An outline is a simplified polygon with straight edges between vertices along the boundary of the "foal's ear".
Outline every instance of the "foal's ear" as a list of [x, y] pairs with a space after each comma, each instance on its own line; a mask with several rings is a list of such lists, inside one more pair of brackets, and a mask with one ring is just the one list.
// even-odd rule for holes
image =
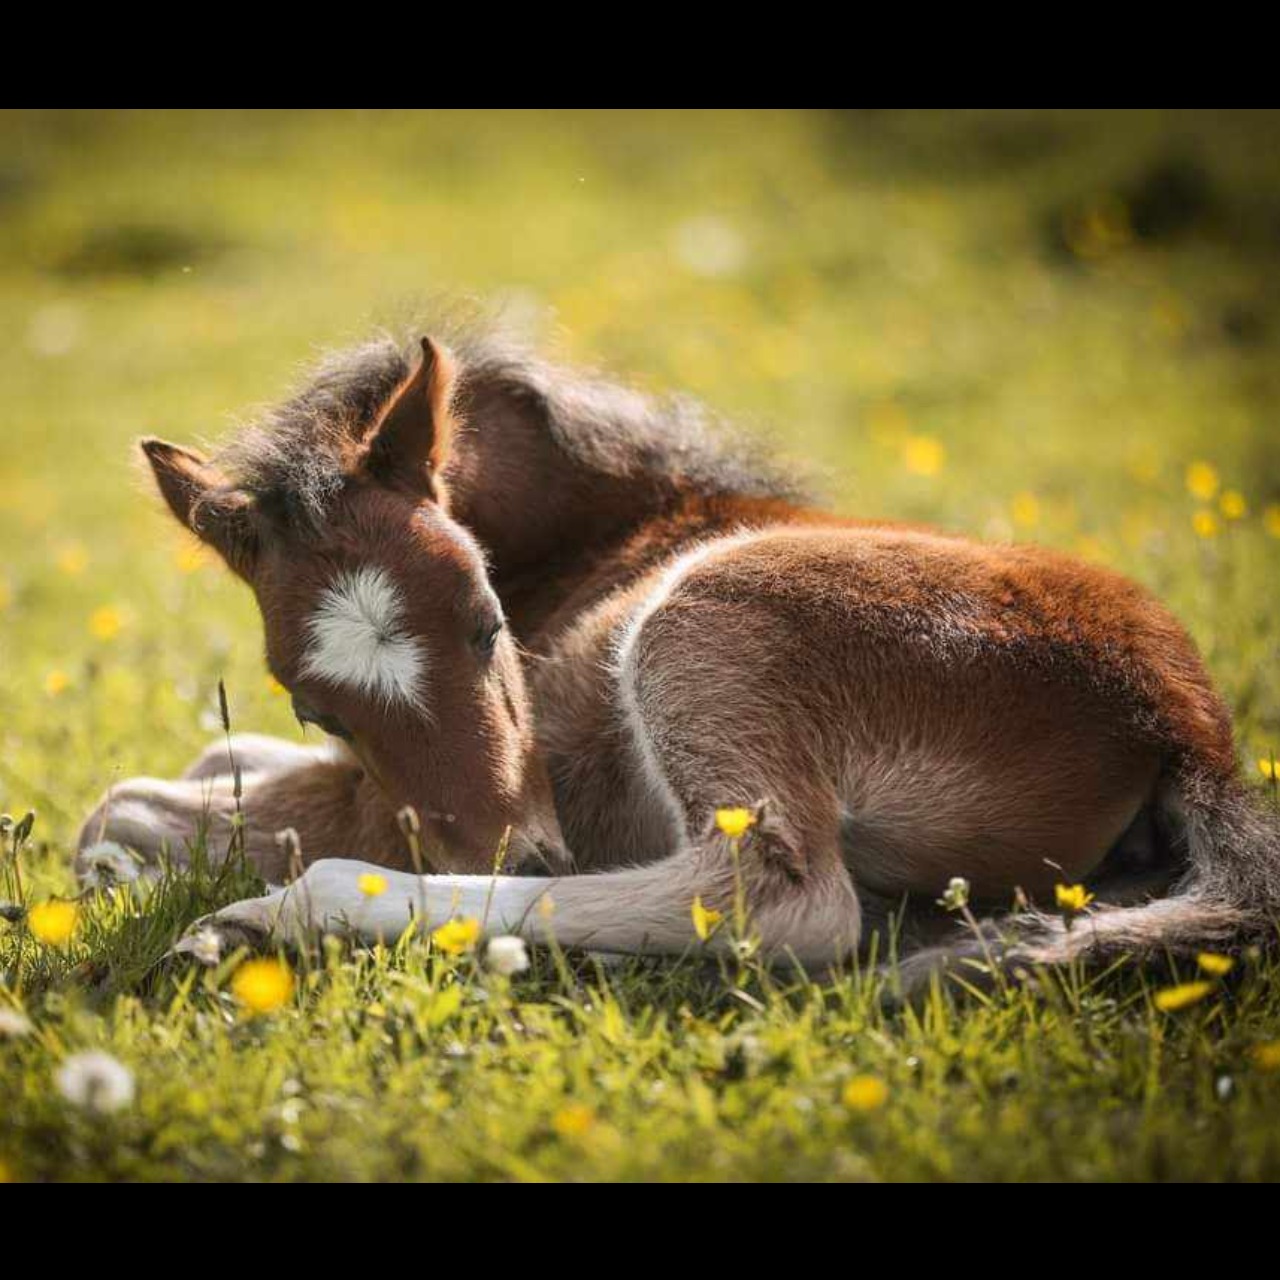
[[455, 376], [453, 361], [448, 351], [428, 337], [421, 339], [422, 359], [407, 380], [400, 386], [369, 435], [362, 463], [363, 468], [380, 483], [395, 485], [438, 500], [443, 496], [438, 479], [448, 457], [454, 425], [450, 404]]
[[250, 577], [258, 551], [258, 535], [252, 500], [249, 495], [229, 487], [224, 477], [196, 452], [153, 438], [140, 440], [140, 446], [150, 465], [160, 492], [178, 521], [216, 550], [236, 573], [245, 578]]

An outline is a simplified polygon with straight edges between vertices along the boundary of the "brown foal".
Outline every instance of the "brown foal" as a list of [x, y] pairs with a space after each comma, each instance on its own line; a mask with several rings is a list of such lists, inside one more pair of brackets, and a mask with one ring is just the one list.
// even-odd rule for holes
[[[213, 921], [268, 935], [342, 926], [370, 936], [397, 932], [418, 915], [484, 914], [487, 929], [608, 951], [677, 953], [695, 944], [691, 901], [727, 912], [740, 889], [762, 947], [819, 968], [849, 958], [898, 913], [917, 969], [995, 945], [1020, 962], [1235, 945], [1270, 933], [1280, 894], [1280, 843], [1237, 776], [1230, 718], [1186, 633], [1155, 599], [1118, 575], [1033, 547], [985, 546], [937, 532], [829, 517], [714, 443], [697, 411], [561, 372], [484, 334], [456, 338], [457, 361], [429, 340], [418, 357], [385, 340], [332, 360], [302, 392], [213, 461], [152, 439], [142, 444], [168, 506], [254, 588], [263, 614], [269, 663], [300, 714], [335, 739], [324, 752], [263, 739], [237, 739], [250, 853], [269, 881], [286, 878], [276, 831], [295, 828], [310, 868], [294, 886], [222, 911]], [[181, 782], [138, 779], [116, 788], [86, 825], [85, 844], [106, 835], [153, 859], [179, 850], [207, 820], [212, 848], [226, 849], [233, 811], [225, 748], [213, 747]], [[1045, 903], [1057, 882], [1086, 882], [1103, 903], [1073, 929], [1025, 908], [990, 940], [956, 940], [936, 899], [954, 876], [970, 881], [974, 901], [996, 913], [1021, 894]], [[712, 821], [721, 806], [747, 806], [757, 820], [736, 848]], [[415, 877], [398, 814], [417, 814], [429, 876]], [[362, 902], [353, 859], [379, 865], [394, 891]]]

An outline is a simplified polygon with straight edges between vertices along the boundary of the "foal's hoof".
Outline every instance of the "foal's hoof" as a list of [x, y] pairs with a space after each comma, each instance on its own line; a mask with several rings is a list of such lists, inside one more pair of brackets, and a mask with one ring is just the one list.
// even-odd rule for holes
[[84, 889], [107, 889], [145, 879], [150, 880], [156, 878], [156, 868], [148, 866], [140, 856], [116, 841], [103, 840], [82, 847], [75, 857], [75, 870], [78, 881]]
[[235, 912], [235, 908], [249, 907], [252, 903], [238, 903], [231, 907], [196, 921], [169, 951], [168, 956], [172, 958], [188, 956], [209, 967], [215, 966], [235, 951], [243, 948], [253, 952], [267, 949], [272, 938], [270, 923], [256, 919], [250, 912]]

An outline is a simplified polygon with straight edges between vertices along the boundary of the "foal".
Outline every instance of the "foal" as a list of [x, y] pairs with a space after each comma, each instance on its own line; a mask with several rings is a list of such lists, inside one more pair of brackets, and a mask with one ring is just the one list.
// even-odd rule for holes
[[[270, 879], [282, 878], [271, 834], [281, 825], [300, 829], [304, 851], [407, 866], [394, 814], [406, 804], [420, 813], [433, 877], [390, 874], [391, 892], [362, 902], [354, 862], [318, 861], [289, 889], [226, 909], [215, 921], [267, 935], [343, 926], [389, 935], [418, 913], [484, 916], [488, 929], [623, 952], [678, 952], [693, 944], [692, 899], [726, 912], [741, 887], [763, 947], [818, 968], [849, 956], [906, 903], [905, 939], [920, 947], [949, 928], [934, 900], [953, 876], [969, 879], [976, 903], [1005, 910], [1019, 890], [1043, 901], [1058, 880], [1087, 882], [1105, 905], [1070, 932], [1049, 916], [1023, 913], [1012, 932], [1010, 958], [1033, 961], [1230, 945], [1268, 933], [1280, 898], [1278, 842], [1236, 775], [1230, 720], [1186, 634], [1156, 602], [1122, 577], [1031, 547], [986, 547], [932, 532], [838, 519], [807, 508], [700, 446], [688, 416], [660, 414], [628, 392], [570, 378], [487, 340], [464, 344], [461, 387], [454, 398], [446, 355], [428, 341], [416, 365], [388, 342], [337, 365], [215, 468], [196, 455], [152, 440], [143, 444], [168, 505], [254, 587], [264, 616], [269, 661], [304, 718], [346, 744], [337, 761], [284, 760], [260, 740], [248, 744], [250, 849]], [[207, 781], [140, 782], [125, 785], [85, 830], [146, 847], [194, 829]], [[717, 806], [746, 806], [755, 820], [737, 846], [712, 821]], [[505, 868], [566, 872], [572, 848], [574, 876], [489, 875], [504, 826], [514, 826]], [[521, 669], [503, 617], [526, 648], [535, 745]], [[962, 941], [916, 961], [922, 966], [980, 945]], [[214, 785], [215, 816], [227, 816], [226, 783]], [[472, 537], [489, 553], [491, 590]], [[453, 399], [469, 425], [455, 430]]]

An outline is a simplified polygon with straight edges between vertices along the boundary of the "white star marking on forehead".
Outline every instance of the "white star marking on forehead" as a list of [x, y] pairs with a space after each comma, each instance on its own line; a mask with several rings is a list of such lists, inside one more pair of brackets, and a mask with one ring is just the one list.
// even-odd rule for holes
[[381, 698], [387, 705], [399, 702], [420, 707], [426, 664], [420, 643], [405, 629], [403, 594], [386, 572], [378, 568], [366, 567], [340, 574], [320, 598], [319, 606], [307, 625], [310, 643], [303, 661], [302, 674], [354, 689]]

